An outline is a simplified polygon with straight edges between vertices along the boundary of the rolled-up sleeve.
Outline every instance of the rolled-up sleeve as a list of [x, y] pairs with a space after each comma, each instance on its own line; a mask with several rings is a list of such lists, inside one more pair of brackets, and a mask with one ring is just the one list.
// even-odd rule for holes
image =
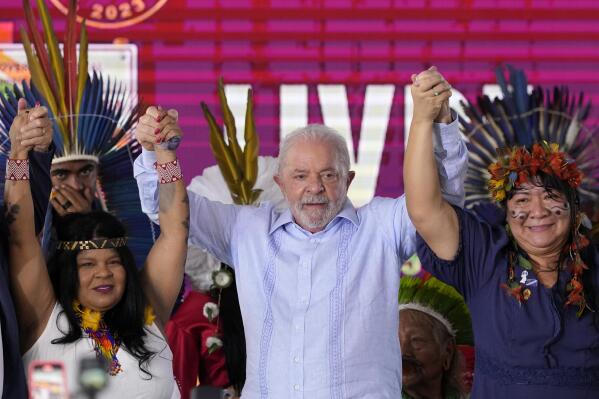
[[[239, 213], [242, 207], [237, 205], [225, 204], [215, 201], [211, 201], [195, 193], [188, 190], [190, 213], [190, 221], [189, 242], [206, 250], [227, 264], [232, 265], [232, 259], [230, 246], [232, 233]], [[158, 223], [159, 203], [158, 194], [159, 192], [157, 174], [153, 166], [156, 161], [156, 156], [154, 152], [144, 150], [134, 163], [134, 176], [137, 181], [142, 210], [153, 222]]]
[[463, 208], [465, 195], [464, 188], [464, 182], [468, 166], [468, 151], [459, 131], [459, 126], [457, 114], [453, 113], [453, 120], [450, 124], [433, 123], [433, 132], [434, 152], [438, 167], [442, 192], [445, 199], [452, 204]]
[[159, 209], [158, 194], [158, 186], [157, 173], [153, 166], [156, 161], [156, 157], [155, 152], [151, 151], [142, 150], [141, 155], [137, 157], [134, 163], [134, 176], [137, 182], [141, 206], [143, 212], [155, 223], [159, 223], [158, 216]]

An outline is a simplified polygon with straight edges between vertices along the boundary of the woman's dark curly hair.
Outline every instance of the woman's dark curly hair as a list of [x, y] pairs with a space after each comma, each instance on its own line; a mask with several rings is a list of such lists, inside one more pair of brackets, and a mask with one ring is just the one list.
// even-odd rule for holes
[[[144, 338], [147, 334], [144, 329], [146, 301], [133, 255], [128, 246], [115, 248], [119, 256], [126, 273], [125, 291], [122, 298], [114, 307], [104, 313], [103, 320], [113, 335], [118, 336], [122, 343], [122, 348], [137, 359], [141, 370], [151, 378], [147, 367], [149, 362], [154, 355], [144, 344]], [[69, 324], [69, 329], [64, 336], [53, 340], [52, 344], [66, 344], [74, 342], [82, 337], [82, 331], [72, 305], [77, 296], [79, 285], [79, 276], [77, 264], [77, 255], [80, 251], [55, 250], [48, 262], [49, 273], [55, 293]], [[75, 241], [102, 238], [114, 238], [127, 236], [125, 228], [117, 218], [106, 212], [92, 212], [83, 214], [70, 214], [62, 218], [55, 223], [57, 239], [61, 241]]]

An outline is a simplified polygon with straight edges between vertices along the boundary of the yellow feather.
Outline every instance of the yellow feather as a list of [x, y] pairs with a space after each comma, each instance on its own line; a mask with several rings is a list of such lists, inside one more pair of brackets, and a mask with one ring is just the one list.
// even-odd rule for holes
[[245, 132], [244, 130], [245, 143], [243, 165], [244, 176], [248, 183], [250, 188], [254, 186], [256, 182], [258, 173], [258, 165], [259, 143], [254, 120], [252, 93], [250, 88], [247, 97], [247, 107], [245, 119]]
[[216, 159], [222, 174], [230, 190], [234, 194], [236, 194], [236, 186], [241, 179], [240, 173], [235, 162], [233, 155], [225, 143], [221, 131], [212, 115], [206, 105], [202, 102], [202, 107], [205, 117], [208, 122], [210, 130], [210, 144], [214, 155]]
[[242, 161], [242, 152], [236, 137], [236, 130], [235, 121], [231, 111], [228, 105], [226, 97], [224, 91], [224, 86], [222, 78], [219, 78], [217, 86], [217, 90], [222, 110], [224, 123], [229, 143], [228, 147], [229, 147], [234, 158], [234, 161], [239, 165]]
[[[52, 26], [52, 21], [48, 10], [44, 0], [37, 0], [38, 9], [43, 26], [46, 42], [48, 49], [51, 66], [57, 83], [58, 95], [56, 99], [61, 115], [66, 115], [68, 114], [66, 105], [64, 101], [65, 92], [64, 71], [63, 62], [56, 35]], [[65, 148], [69, 147], [65, 143]], [[55, 116], [59, 116], [58, 112]]]
[[144, 313], [144, 317], [145, 325], [151, 325], [154, 321], [156, 317], [155, 315], [152, 307], [148, 305], [149, 306], [146, 306]]
[[[38, 59], [33, 54], [31, 43], [27, 33], [22, 27], [20, 30], [21, 38], [26, 55], [29, 68], [30, 69], [31, 79], [38, 90], [46, 100], [51, 111], [54, 116], [58, 115], [58, 111], [55, 99], [45, 75], [43, 74], [41, 66]], [[60, 131], [64, 138], [66, 130], [63, 119], [58, 118], [57, 121]]]
[[94, 331], [98, 330], [102, 317], [102, 313], [98, 311], [92, 310], [83, 306], [78, 300], [74, 300], [72, 304], [74, 312], [80, 317], [81, 321], [81, 326], [84, 330], [86, 329], [90, 329]]
[[[88, 77], [88, 37], [86, 27], [86, 23], [85, 18], [81, 24], [81, 31], [79, 51], [78, 72], [78, 82], [76, 104], [75, 113], [80, 113], [80, 108], [84, 90]], [[78, 119], [75, 117], [75, 127], [74, 131], [77, 132], [77, 123]]]

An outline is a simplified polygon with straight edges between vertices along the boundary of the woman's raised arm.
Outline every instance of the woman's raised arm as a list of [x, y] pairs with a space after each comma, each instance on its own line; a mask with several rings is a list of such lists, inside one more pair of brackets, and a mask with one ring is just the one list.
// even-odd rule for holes
[[7, 171], [4, 195], [5, 203], [5, 221], [8, 231], [10, 278], [19, 326], [22, 352], [26, 352], [42, 333], [55, 303], [55, 297], [40, 244], [35, 232], [34, 211], [29, 178], [29, 167], [28, 154], [34, 148], [47, 148], [52, 140], [52, 125], [48, 118], [48, 113], [45, 107], [26, 109], [26, 103], [22, 98], [18, 104], [18, 114], [10, 128], [11, 151], [7, 163]]
[[140, 120], [136, 137], [146, 137], [153, 142], [153, 148], [156, 152], [157, 160], [155, 167], [158, 173], [159, 185], [159, 217], [161, 233], [151, 250], [142, 271], [142, 283], [146, 297], [154, 309], [161, 328], [166, 325], [181, 287], [187, 250], [187, 240], [189, 232], [189, 203], [179, 164], [174, 148], [169, 149], [169, 139], [181, 140], [182, 133], [177, 123], [177, 115], [175, 111], [166, 112], [158, 107], [150, 107]]
[[459, 241], [459, 229], [457, 216], [454, 210], [442, 196], [438, 172], [433, 152], [433, 123], [441, 114], [449, 114], [448, 100], [451, 95], [451, 87], [434, 66], [430, 69], [412, 77], [413, 83], [411, 90], [414, 106], [414, 111], [404, 163], [404, 181], [407, 207], [410, 218], [418, 232], [437, 256], [443, 259], [453, 259], [457, 252]]

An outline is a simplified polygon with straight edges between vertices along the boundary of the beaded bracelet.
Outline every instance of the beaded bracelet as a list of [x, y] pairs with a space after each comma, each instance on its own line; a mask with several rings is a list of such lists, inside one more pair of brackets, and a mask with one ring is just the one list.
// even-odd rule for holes
[[177, 158], [176, 160], [162, 164], [154, 163], [154, 166], [157, 171], [159, 179], [159, 184], [166, 184], [178, 181], [183, 179], [183, 177], [180, 165]]
[[5, 180], [17, 181], [26, 180], [30, 180], [29, 167], [29, 159], [12, 159], [8, 158], [6, 165], [6, 171]]

